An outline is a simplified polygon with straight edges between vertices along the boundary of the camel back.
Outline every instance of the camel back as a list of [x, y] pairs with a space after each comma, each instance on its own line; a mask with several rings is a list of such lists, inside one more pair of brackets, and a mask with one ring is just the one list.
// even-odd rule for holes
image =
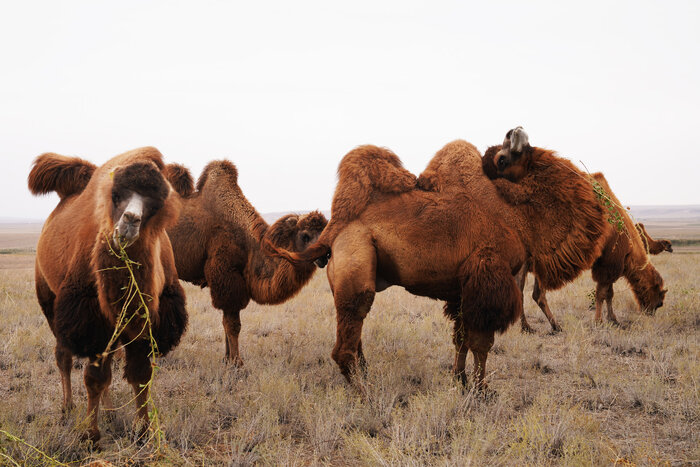
[[607, 181], [602, 173], [598, 172], [591, 175], [599, 185], [602, 190], [601, 194], [604, 198], [609, 196], [610, 206], [605, 206], [608, 220], [617, 234], [623, 236], [629, 242], [632, 253], [636, 260], [641, 260], [646, 263], [648, 249], [643, 240], [634, 222], [628, 213], [626, 208], [622, 204], [611, 189]]

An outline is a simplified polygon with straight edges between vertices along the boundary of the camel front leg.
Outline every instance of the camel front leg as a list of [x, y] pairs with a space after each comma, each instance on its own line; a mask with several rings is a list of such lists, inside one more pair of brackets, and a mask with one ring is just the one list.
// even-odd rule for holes
[[614, 295], [613, 284], [608, 284], [608, 290], [606, 296], [606, 312], [608, 321], [616, 325], [620, 325], [613, 311], [613, 299]]
[[137, 418], [135, 422], [136, 435], [140, 438], [144, 435], [149, 426], [148, 405], [148, 401], [150, 397], [150, 385], [153, 375], [153, 370], [149, 356], [151, 348], [149, 342], [140, 339], [131, 343], [125, 347], [125, 360], [124, 375], [128, 383], [131, 385], [135, 395], [135, 400], [137, 407]]
[[446, 316], [453, 321], [453, 341], [455, 348], [455, 355], [452, 369], [454, 377], [465, 387], [467, 383], [466, 368], [466, 357], [469, 349], [467, 343], [466, 329], [460, 311], [460, 304], [453, 302], [447, 302], [444, 309]]
[[486, 364], [488, 353], [493, 345], [494, 341], [494, 332], [483, 332], [471, 331], [469, 337], [469, 347], [472, 351], [474, 356], [474, 377], [475, 385], [478, 390], [483, 391], [487, 389], [487, 383], [485, 382]]
[[73, 358], [72, 353], [65, 347], [57, 343], [55, 349], [55, 356], [61, 379], [63, 395], [62, 412], [65, 414], [72, 410], [74, 406], [72, 398], [71, 373]]
[[98, 425], [99, 407], [101, 397], [104, 391], [110, 384], [112, 375], [111, 368], [112, 356], [110, 355], [102, 359], [91, 358], [85, 367], [84, 374], [84, 382], [87, 390], [88, 402], [87, 410], [88, 414], [88, 430], [82, 435], [82, 439], [97, 442], [102, 437]]
[[538, 305], [548, 320], [551, 326], [553, 332], [561, 332], [562, 330], [560, 326], [557, 323], [549, 307], [546, 297], [546, 292], [541, 287], [539, 281], [536, 276], [535, 279], [532, 296], [533, 299]]
[[233, 365], [237, 367], [242, 367], [243, 363], [239, 353], [239, 342], [238, 340], [241, 328], [240, 314], [240, 310], [224, 310], [223, 317], [223, 324], [225, 335], [225, 359]]

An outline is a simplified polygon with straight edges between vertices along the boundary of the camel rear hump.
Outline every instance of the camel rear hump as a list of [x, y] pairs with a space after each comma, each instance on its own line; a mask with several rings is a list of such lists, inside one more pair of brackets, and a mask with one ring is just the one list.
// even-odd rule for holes
[[28, 177], [28, 186], [33, 195], [37, 195], [55, 192], [63, 199], [72, 195], [82, 193], [97, 168], [94, 164], [76, 157], [68, 157], [53, 153], [44, 153], [36, 158]]

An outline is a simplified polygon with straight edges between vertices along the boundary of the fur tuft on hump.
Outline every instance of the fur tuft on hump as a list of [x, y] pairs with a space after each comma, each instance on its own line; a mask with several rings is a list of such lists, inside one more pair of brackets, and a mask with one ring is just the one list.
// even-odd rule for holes
[[166, 166], [163, 172], [165, 177], [174, 189], [181, 197], [186, 198], [190, 196], [194, 193], [194, 180], [189, 170], [181, 164], [171, 163]]
[[206, 165], [197, 182], [196, 187], [197, 191], [202, 191], [208, 180], [211, 174], [218, 176], [227, 178], [228, 183], [237, 185], [238, 173], [236, 166], [228, 160], [219, 160], [217, 161], [213, 161]]
[[424, 171], [420, 175], [417, 181], [419, 188], [428, 191], [441, 191], [449, 187], [457, 187], [461, 189], [475, 181], [475, 177], [481, 177], [479, 166], [481, 162], [481, 156], [477, 148], [472, 144], [464, 140], [456, 140], [447, 144], [435, 154]]
[[344, 156], [338, 167], [338, 181], [332, 202], [331, 219], [316, 242], [300, 253], [293, 253], [267, 243], [268, 249], [272, 256], [282, 257], [294, 264], [312, 262], [330, 253], [330, 248], [338, 233], [350, 222], [358, 217], [372, 200], [382, 194], [398, 194], [411, 191], [416, 188], [416, 176], [404, 168], [398, 156], [388, 149], [372, 145], [363, 145], [354, 149]]
[[34, 195], [45, 194], [55, 191], [61, 199], [80, 193], [84, 190], [96, 169], [95, 165], [80, 158], [63, 156], [53, 153], [46, 153], [37, 157], [34, 162], [28, 178], [28, 185], [30, 190]]

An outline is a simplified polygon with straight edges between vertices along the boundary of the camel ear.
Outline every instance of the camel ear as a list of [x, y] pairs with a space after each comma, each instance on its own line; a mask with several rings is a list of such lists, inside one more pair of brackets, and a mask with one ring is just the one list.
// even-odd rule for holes
[[529, 138], [527, 134], [521, 126], [518, 126], [508, 132], [506, 136], [504, 141], [503, 146], [510, 149], [510, 152], [522, 152], [525, 147], [529, 146]]

